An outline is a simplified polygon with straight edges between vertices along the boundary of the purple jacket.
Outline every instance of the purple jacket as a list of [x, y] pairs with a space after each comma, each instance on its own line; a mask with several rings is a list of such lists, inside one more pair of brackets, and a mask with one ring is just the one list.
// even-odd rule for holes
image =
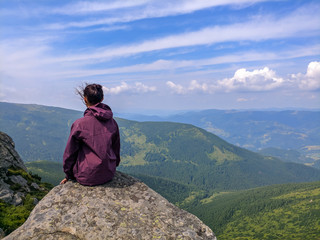
[[113, 114], [109, 106], [102, 103], [97, 104], [97, 105], [87, 108], [82, 118], [76, 120], [72, 125], [70, 134], [63, 156], [63, 168], [67, 179], [76, 179], [80, 184], [92, 186], [105, 183], [111, 180], [115, 174], [116, 168], [120, 162], [120, 142], [119, 129], [117, 123], [113, 118]]

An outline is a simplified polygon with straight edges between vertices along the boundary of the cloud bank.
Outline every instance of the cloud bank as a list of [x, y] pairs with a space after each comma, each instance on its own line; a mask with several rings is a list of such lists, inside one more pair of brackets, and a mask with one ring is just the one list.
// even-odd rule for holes
[[266, 68], [251, 71], [251, 72], [243, 68], [237, 70], [232, 78], [226, 78], [217, 82], [217, 88], [225, 90], [226, 92], [235, 91], [267, 91], [272, 90], [281, 86], [285, 81], [281, 78], [276, 76], [276, 73], [267, 67]]
[[310, 11], [303, 11], [300, 9], [292, 13], [279, 19], [275, 19], [271, 17], [267, 17], [263, 19], [254, 19], [249, 21], [221, 26], [218, 25], [204, 28], [196, 31], [190, 31], [185, 33], [175, 34], [160, 38], [148, 40], [143, 42], [130, 45], [108, 48], [101, 48], [88, 54], [76, 54], [56, 59], [59, 61], [76, 61], [109, 60], [116, 57], [127, 56], [143, 53], [168, 49], [175, 48], [189, 47], [213, 44], [224, 42], [253, 41], [257, 41], [286, 38], [304, 34], [313, 35], [318, 34], [320, 24], [318, 20], [315, 16], [316, 12], [314, 10]]
[[158, 89], [156, 87], [152, 86], [148, 86], [140, 82], [136, 82], [134, 85], [130, 85], [125, 82], [122, 82], [120, 85], [113, 87], [110, 88], [103, 86], [103, 89], [106, 94], [115, 95], [123, 93], [131, 93], [138, 94], [143, 93], [154, 92]]
[[[180, 94], [185, 94], [199, 92], [205, 93], [224, 92], [228, 93], [231, 92], [261, 92], [275, 90], [284, 87], [295, 89], [297, 87], [303, 90], [320, 90], [320, 62], [310, 62], [308, 66], [306, 74], [300, 73], [291, 75], [291, 77], [286, 79], [282, 77], [277, 76], [276, 72], [267, 67], [250, 71], [243, 68], [236, 70], [233, 77], [223, 79], [214, 81], [201, 83], [196, 80], [192, 80], [187, 87], [170, 81], [165, 82], [167, 86], [171, 89], [173, 93]], [[247, 99], [240, 98], [238, 102], [247, 101]]]
[[236, 6], [239, 8], [249, 6], [256, 3], [268, 1], [266, 0], [223, 0], [219, 1], [189, 0], [174, 0], [176, 1], [164, 0], [160, 1], [156, 0], [137, 0], [133, 1], [119, 0], [117, 1], [110, 1], [107, 3], [99, 1], [84, 1], [65, 5], [62, 7], [50, 9], [41, 9], [33, 11], [35, 15], [40, 15], [44, 13], [53, 15], [56, 14], [72, 16], [84, 15], [85, 16], [95, 14], [102, 14], [97, 19], [97, 17], [93, 20], [71, 21], [64, 23], [56, 23], [47, 25], [47, 28], [52, 29], [81, 28], [85, 28], [103, 25], [109, 25], [113, 24], [126, 23], [139, 20], [154, 18], [161, 18], [186, 14], [205, 9], [220, 6], [228, 6], [226, 5]]
[[304, 90], [319, 90], [320, 88], [320, 62], [315, 62], [310, 62], [308, 66], [306, 74], [299, 73], [297, 74], [292, 74], [292, 79], [293, 79], [298, 82], [299, 87]]

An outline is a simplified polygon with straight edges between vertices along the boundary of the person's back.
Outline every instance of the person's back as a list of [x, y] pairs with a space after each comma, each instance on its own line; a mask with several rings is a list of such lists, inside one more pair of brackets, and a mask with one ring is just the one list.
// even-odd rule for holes
[[116, 166], [118, 166], [120, 162], [120, 142], [119, 129], [117, 124], [113, 117], [110, 107], [102, 103], [103, 97], [102, 85], [92, 84], [85, 87], [82, 95], [87, 107], [83, 117], [77, 120], [73, 123], [68, 141], [63, 157], [63, 167], [67, 177], [60, 183], [64, 183], [69, 179], [76, 179], [80, 184], [92, 186], [106, 183], [112, 179], [116, 170]]

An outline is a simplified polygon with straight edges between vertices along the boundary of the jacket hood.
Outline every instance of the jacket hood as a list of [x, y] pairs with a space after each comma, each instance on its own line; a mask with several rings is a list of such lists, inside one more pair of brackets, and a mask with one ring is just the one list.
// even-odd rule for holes
[[113, 117], [113, 113], [111, 109], [108, 105], [101, 103], [97, 103], [99, 104], [90, 107], [86, 109], [85, 113], [84, 111], [84, 116], [93, 116], [97, 118], [99, 120], [105, 121], [110, 119]]

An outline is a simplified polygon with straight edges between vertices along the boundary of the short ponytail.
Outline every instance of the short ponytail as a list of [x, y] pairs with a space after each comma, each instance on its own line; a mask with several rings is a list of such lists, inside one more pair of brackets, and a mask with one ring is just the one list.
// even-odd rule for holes
[[87, 82], [84, 88], [83, 86], [76, 90], [77, 92], [81, 97], [83, 100], [85, 96], [90, 105], [94, 105], [101, 102], [103, 100], [104, 96], [103, 91], [103, 87], [99, 84], [87, 84]]

